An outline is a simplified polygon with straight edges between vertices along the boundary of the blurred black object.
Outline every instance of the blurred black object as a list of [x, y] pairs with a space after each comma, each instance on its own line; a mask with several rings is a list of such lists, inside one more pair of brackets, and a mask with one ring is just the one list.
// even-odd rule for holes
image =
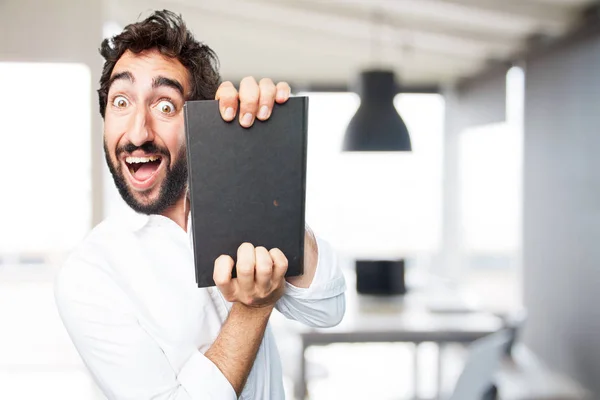
[[357, 292], [360, 294], [383, 295], [397, 295], [406, 293], [405, 278], [405, 260], [392, 260], [356, 260], [356, 278]]
[[483, 395], [482, 400], [498, 400], [498, 389], [496, 385], [492, 384], [486, 391]]
[[343, 151], [413, 151], [408, 130], [404, 122], [394, 106], [394, 98], [398, 91], [393, 72], [386, 70], [370, 70], [361, 72], [358, 90], [361, 100], [360, 106], [348, 125], [343, 144]]

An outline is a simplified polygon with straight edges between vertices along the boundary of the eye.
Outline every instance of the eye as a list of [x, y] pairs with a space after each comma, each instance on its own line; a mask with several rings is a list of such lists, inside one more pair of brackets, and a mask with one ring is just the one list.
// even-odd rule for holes
[[166, 100], [162, 100], [158, 103], [157, 107], [160, 112], [166, 114], [171, 114], [175, 111], [175, 107], [171, 101]]
[[123, 96], [116, 96], [113, 100], [113, 105], [118, 108], [125, 108], [129, 105], [129, 101]]

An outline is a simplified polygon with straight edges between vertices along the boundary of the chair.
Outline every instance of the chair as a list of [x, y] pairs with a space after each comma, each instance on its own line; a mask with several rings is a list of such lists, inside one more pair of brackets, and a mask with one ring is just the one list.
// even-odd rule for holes
[[469, 352], [463, 369], [458, 379], [453, 392], [448, 400], [481, 400], [487, 398], [491, 395], [490, 390], [493, 384], [494, 376], [500, 366], [502, 359], [505, 355], [505, 350], [510, 341], [510, 332], [506, 330], [502, 330], [493, 334], [489, 335], [474, 342], [469, 346]]
[[505, 350], [505, 354], [510, 357], [512, 356], [512, 350], [524, 328], [528, 315], [526, 309], [522, 309], [500, 317], [504, 320], [504, 327], [508, 330], [510, 338]]

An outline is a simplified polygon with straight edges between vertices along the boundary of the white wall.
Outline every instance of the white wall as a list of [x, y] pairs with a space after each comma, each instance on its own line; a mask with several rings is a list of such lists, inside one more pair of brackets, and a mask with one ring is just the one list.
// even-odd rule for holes
[[529, 61], [526, 69], [524, 167], [524, 233], [523, 254], [524, 276], [524, 302], [530, 315], [525, 334], [526, 342], [551, 365], [566, 372], [593, 390], [597, 398], [600, 392], [600, 244], [600, 34]]

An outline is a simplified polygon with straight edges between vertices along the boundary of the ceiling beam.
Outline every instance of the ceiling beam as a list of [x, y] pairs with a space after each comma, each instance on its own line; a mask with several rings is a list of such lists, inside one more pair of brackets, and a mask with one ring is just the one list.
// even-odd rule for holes
[[366, 3], [349, 1], [345, 2], [338, 2], [315, 0], [251, 0], [251, 1], [286, 7], [297, 10], [317, 12], [332, 17], [342, 17], [372, 25], [383, 24], [393, 28], [411, 31], [417, 31], [454, 37], [471, 41], [475, 36], [480, 40], [492, 43], [497, 43], [501, 46], [511, 45], [514, 39], [521, 39], [523, 35], [517, 34], [513, 35], [509, 33], [499, 34], [491, 32], [487, 29], [482, 29], [449, 22], [439, 18], [430, 20], [422, 15], [407, 15], [402, 7], [398, 10], [398, 3], [381, 3], [376, 0]]
[[563, 34], [572, 22], [577, 14], [574, 9], [558, 4], [542, 4], [529, 1], [517, 0], [434, 0], [438, 2], [472, 9], [482, 13], [490, 18], [517, 18], [530, 23], [540, 30], [543, 34], [558, 35]]
[[[399, 0], [395, 1], [385, 0], [327, 0], [326, 4], [337, 7], [350, 7], [364, 11], [377, 8], [383, 10], [388, 14], [395, 14], [411, 20], [417, 20], [423, 22], [430, 22], [472, 31], [482, 31], [488, 35], [493, 34], [505, 36], [522, 36], [533, 30], [541, 29], [546, 34], [561, 34], [569, 24], [570, 18], [576, 11], [576, 7], [567, 7], [563, 5], [535, 3], [531, 0]], [[289, 2], [305, 2], [305, 0], [283, 0]]]

